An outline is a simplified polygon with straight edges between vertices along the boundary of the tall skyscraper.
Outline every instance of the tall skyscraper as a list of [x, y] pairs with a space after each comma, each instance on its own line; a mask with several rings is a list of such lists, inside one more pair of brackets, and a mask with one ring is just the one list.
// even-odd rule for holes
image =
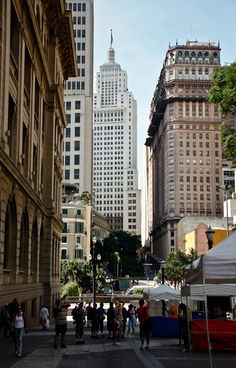
[[66, 84], [65, 95], [65, 107], [67, 122], [67, 126], [65, 134], [63, 154], [64, 153], [63, 161], [64, 167], [64, 180], [65, 184], [77, 184], [79, 193], [86, 191], [92, 194], [92, 132], [93, 110], [93, 58], [94, 14], [94, 9], [93, 0], [67, 0], [67, 8], [72, 11], [73, 29], [76, 48], [77, 67], [78, 65], [77, 77], [69, 79]]
[[153, 252], [164, 257], [176, 249], [177, 239], [177, 225], [180, 219], [188, 214], [199, 216], [222, 216], [222, 193], [220, 193], [219, 186], [222, 182], [222, 156], [220, 140], [220, 128], [221, 118], [218, 106], [208, 103], [206, 97], [212, 84], [211, 75], [214, 69], [220, 65], [220, 47], [214, 43], [206, 42], [189, 41], [184, 45], [176, 45], [168, 49], [151, 105], [150, 124], [148, 130], [148, 137], [146, 141], [147, 148], [148, 206], [152, 211], [149, 215], [149, 234], [152, 240]]
[[123, 230], [128, 231], [134, 234], [141, 235], [140, 191], [138, 187], [137, 154], [137, 104], [132, 93], [128, 89], [127, 74], [115, 60], [115, 51], [112, 46], [113, 38], [111, 33], [111, 43], [108, 51], [107, 62], [100, 66], [100, 70], [97, 74], [96, 83], [96, 92], [94, 96], [94, 116], [93, 157], [94, 161], [93, 166], [93, 185], [95, 201], [95, 209], [106, 216], [112, 230]]

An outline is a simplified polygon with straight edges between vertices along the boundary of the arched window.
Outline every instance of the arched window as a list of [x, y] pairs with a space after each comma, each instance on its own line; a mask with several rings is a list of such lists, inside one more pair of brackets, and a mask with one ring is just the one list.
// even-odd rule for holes
[[11, 197], [8, 201], [6, 212], [5, 225], [4, 251], [3, 264], [5, 270], [8, 270], [14, 273], [15, 273], [16, 255], [16, 239], [17, 239], [16, 235], [17, 229], [16, 210], [16, 206], [14, 197]]
[[25, 210], [22, 215], [21, 223], [20, 242], [20, 247], [19, 266], [19, 270], [24, 272], [27, 277], [28, 265], [28, 255], [29, 247], [28, 249], [29, 243], [29, 232], [28, 215], [26, 210]]

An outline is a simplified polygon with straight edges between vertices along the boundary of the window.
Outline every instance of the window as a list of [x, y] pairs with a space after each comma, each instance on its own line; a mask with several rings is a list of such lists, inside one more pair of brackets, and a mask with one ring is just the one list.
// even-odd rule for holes
[[[80, 137], [80, 127], [75, 127], [74, 133], [75, 137]], [[67, 143], [67, 142], [66, 141], [66, 143]]]
[[81, 107], [81, 101], [75, 101], [75, 109], [80, 109]]
[[71, 131], [70, 128], [66, 128], [66, 136], [68, 139], [71, 135]]
[[70, 165], [70, 156], [65, 156], [65, 165]]
[[62, 249], [61, 252], [61, 259], [67, 259], [67, 250], [66, 249]]
[[67, 236], [62, 236], [62, 243], [67, 243]]
[[79, 169], [74, 169], [74, 179], [79, 179]]
[[80, 141], [75, 141], [74, 144], [74, 149], [75, 151], [79, 151], [80, 149]]
[[70, 114], [66, 114], [67, 125], [68, 124], [72, 123], [71, 122], [71, 115]]
[[71, 110], [71, 103], [72, 102], [68, 101], [66, 103], [66, 110]]
[[70, 179], [70, 171], [69, 170], [65, 170], [65, 179], [68, 180]]
[[63, 215], [67, 215], [68, 213], [68, 209], [63, 208], [62, 211], [62, 213]]
[[65, 142], [65, 150], [66, 152], [70, 151], [70, 142]]
[[80, 113], [75, 113], [75, 123], [80, 123]]
[[75, 155], [74, 158], [74, 163], [75, 165], [79, 165], [80, 163], [80, 155]]

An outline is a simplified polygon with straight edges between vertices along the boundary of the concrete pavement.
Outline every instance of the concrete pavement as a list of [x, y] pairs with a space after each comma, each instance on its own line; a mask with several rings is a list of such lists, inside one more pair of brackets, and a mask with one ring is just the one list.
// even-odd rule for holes
[[[0, 366], [3, 368], [13, 367], [14, 368], [83, 368], [119, 368], [123, 367], [134, 368], [206, 368], [210, 367], [208, 352], [203, 352], [183, 353], [177, 339], [164, 339], [152, 338], [149, 351], [139, 349], [140, 345], [138, 337], [138, 327], [135, 337], [126, 339], [121, 341], [119, 346], [114, 346], [108, 338], [106, 333], [104, 338], [94, 339], [90, 338], [90, 331], [86, 327], [85, 336], [85, 345], [75, 345], [74, 327], [71, 321], [69, 321], [66, 339], [67, 348], [63, 349], [59, 348], [54, 351], [53, 346], [54, 329], [53, 326], [47, 331], [36, 329], [24, 336], [23, 349], [23, 355], [21, 359], [14, 356], [14, 346], [13, 341], [9, 338], [6, 339], [0, 338], [0, 351], [1, 357]], [[212, 368], [236, 368], [236, 352], [212, 353]]]

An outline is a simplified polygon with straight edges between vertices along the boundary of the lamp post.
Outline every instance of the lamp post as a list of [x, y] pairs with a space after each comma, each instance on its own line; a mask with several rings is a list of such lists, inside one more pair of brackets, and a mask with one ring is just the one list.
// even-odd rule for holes
[[208, 244], [208, 249], [211, 249], [213, 244], [213, 237], [215, 232], [212, 228], [211, 225], [208, 225], [208, 227], [205, 233], [207, 238]]
[[[164, 285], [165, 281], [165, 265], [166, 263], [163, 259], [160, 263], [161, 267], [161, 284]], [[164, 317], [165, 313], [165, 300], [162, 300], [162, 314]]]
[[93, 237], [92, 242], [91, 252], [90, 256], [90, 260], [92, 264], [93, 281], [93, 285], [92, 289], [93, 293], [93, 307], [95, 306], [96, 302], [96, 268], [97, 264], [99, 264], [101, 260], [101, 255], [99, 254], [98, 253], [96, 257], [95, 254], [95, 248], [97, 240], [96, 237]]

